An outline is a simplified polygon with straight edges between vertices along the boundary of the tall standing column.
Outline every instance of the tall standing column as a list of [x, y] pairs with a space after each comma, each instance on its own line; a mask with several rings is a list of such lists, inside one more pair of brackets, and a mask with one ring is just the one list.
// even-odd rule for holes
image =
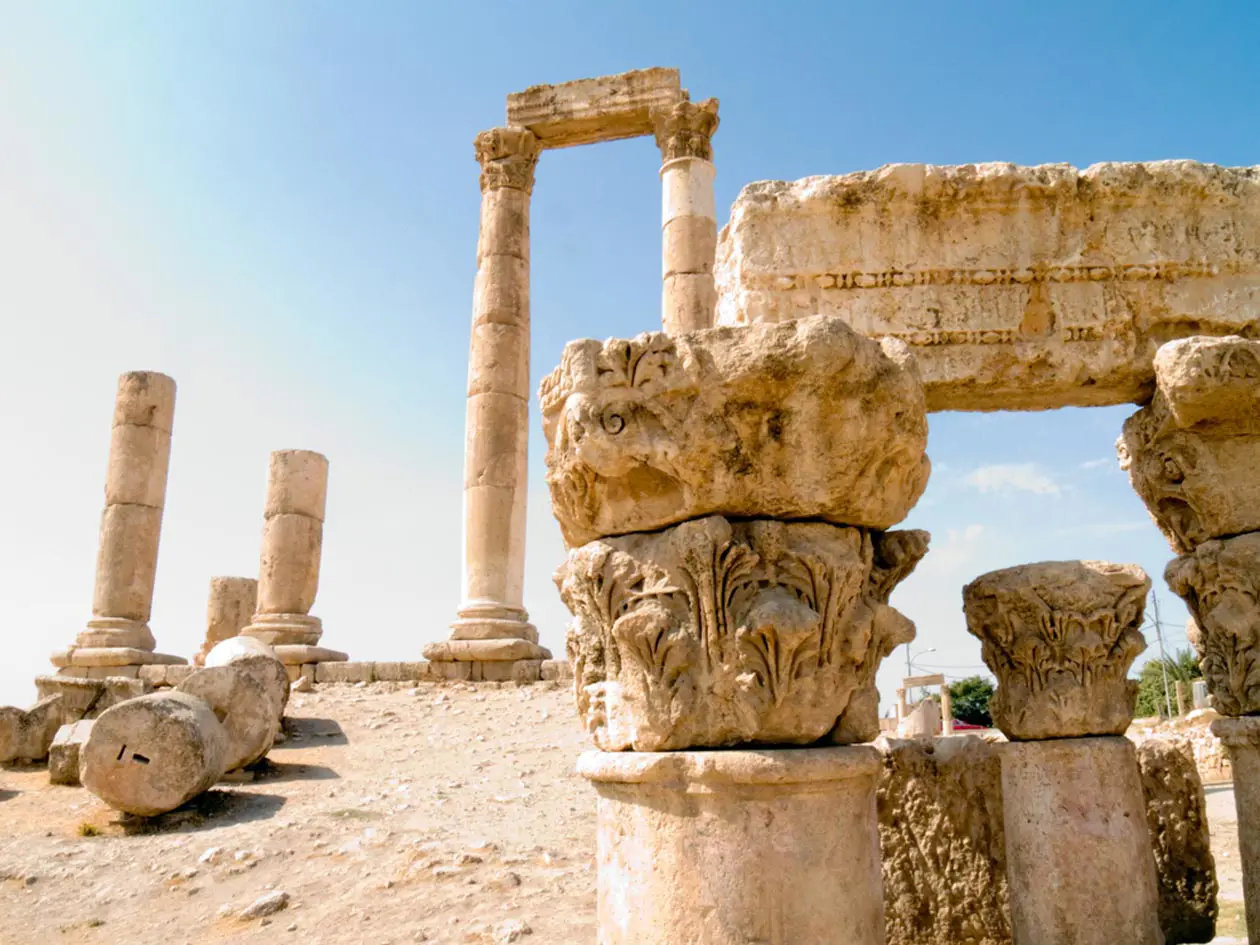
[[717, 233], [711, 139], [718, 126], [718, 100], [710, 98], [700, 103], [681, 102], [654, 115], [656, 139], [662, 155], [662, 324], [667, 334], [676, 334], [712, 327], [716, 302], [714, 271]]
[[108, 669], [137, 666], [152, 663], [183, 663], [182, 659], [153, 653], [156, 641], [149, 627], [170, 453], [176, 385], [173, 379], [157, 372], [131, 372], [120, 376], [115, 402], [93, 600], [93, 615], [70, 649], [54, 654], [53, 663], [71, 675], [104, 675]]
[[310, 615], [318, 588], [329, 461], [320, 453], [301, 450], [284, 450], [271, 453], [265, 507], [257, 597], [257, 610], [250, 625], [240, 632], [271, 645], [282, 662], [289, 665], [345, 660], [347, 655], [316, 646], [322, 635], [321, 619]]
[[427, 645], [424, 655], [435, 662], [503, 662], [548, 658], [523, 605], [529, 386], [529, 207], [539, 146], [533, 134], [525, 129], [496, 128], [478, 134], [474, 149], [481, 168], [482, 205], [471, 337], [465, 451], [462, 597], [449, 641]]

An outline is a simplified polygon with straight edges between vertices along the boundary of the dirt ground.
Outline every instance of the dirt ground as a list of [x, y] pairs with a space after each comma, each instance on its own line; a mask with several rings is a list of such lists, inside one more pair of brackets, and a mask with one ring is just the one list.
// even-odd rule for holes
[[[147, 823], [127, 823], [82, 789], [51, 786], [43, 768], [0, 770], [0, 944], [125, 942], [132, 945], [274, 942], [386, 945], [417, 942], [588, 945], [595, 941], [594, 795], [573, 772], [575, 759], [589, 744], [577, 724], [568, 685], [505, 686], [456, 684], [409, 686], [380, 683], [365, 687], [329, 686], [292, 698], [287, 740], [272, 751], [268, 769], [252, 783], [222, 785], [188, 807]], [[1222, 888], [1222, 941], [1244, 942], [1232, 792], [1227, 785], [1210, 787], [1208, 799]], [[241, 920], [240, 911], [275, 891], [288, 894], [288, 907], [264, 918]]]

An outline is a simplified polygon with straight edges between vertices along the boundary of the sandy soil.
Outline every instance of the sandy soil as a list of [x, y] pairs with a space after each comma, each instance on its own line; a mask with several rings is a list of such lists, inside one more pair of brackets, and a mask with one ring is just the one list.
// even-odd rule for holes
[[[423, 685], [418, 688], [383, 683], [364, 687], [330, 686], [293, 697], [288, 739], [272, 751], [268, 769], [253, 782], [221, 786], [182, 810], [147, 823], [127, 823], [82, 789], [50, 786], [44, 769], [0, 770], [0, 944], [66, 943], [172, 944], [284, 942], [390, 945], [416, 942], [587, 945], [595, 940], [594, 803], [592, 791], [573, 772], [574, 760], [589, 744], [577, 725], [568, 686]], [[1227, 785], [1209, 788], [1209, 805], [1222, 888], [1222, 936], [1244, 936], [1232, 793]], [[289, 895], [288, 907], [267, 917], [243, 921], [238, 914], [261, 897], [279, 891]]]

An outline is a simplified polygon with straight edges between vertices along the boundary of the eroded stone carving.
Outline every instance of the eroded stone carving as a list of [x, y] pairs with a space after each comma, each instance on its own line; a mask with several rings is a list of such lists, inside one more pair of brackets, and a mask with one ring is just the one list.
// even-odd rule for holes
[[1181, 556], [1170, 563], [1164, 575], [1173, 591], [1184, 599], [1194, 618], [1187, 634], [1200, 657], [1200, 665], [1217, 711], [1230, 716], [1260, 714], [1260, 533], [1250, 533], [1234, 538], [1204, 542], [1191, 554]]
[[1126, 678], [1129, 667], [1146, 646], [1140, 630], [1150, 580], [1138, 566], [1089, 561], [1063, 561], [1023, 565], [984, 574], [962, 590], [968, 630], [982, 641], [982, 658], [1000, 682], [989, 709], [996, 725], [1012, 740], [1021, 740], [1122, 734], [1132, 720], [1138, 684]]
[[530, 131], [518, 128], [494, 128], [479, 133], [474, 140], [474, 148], [476, 159], [481, 166], [480, 185], [482, 192], [503, 188], [509, 188], [523, 191], [527, 194], [532, 193], [535, 171], [540, 150], [537, 140]]
[[716, 131], [719, 123], [717, 99], [710, 98], [698, 103], [683, 101], [661, 109], [653, 113], [654, 131], [664, 162], [685, 157], [692, 157], [712, 161], [712, 136]]
[[1260, 353], [1260, 343], [1233, 337], [1216, 339], [1197, 337], [1169, 343], [1160, 348], [1155, 360], [1157, 390], [1151, 403], [1127, 419], [1117, 447], [1122, 465], [1158, 526], [1177, 553], [1186, 554], [1206, 540], [1260, 530]]
[[1230, 334], [1255, 330], [1260, 292], [1260, 169], [1167, 161], [1099, 164], [1082, 171], [1064, 164], [1027, 167], [996, 163], [950, 167], [904, 164], [844, 175], [751, 183], [739, 194], [718, 245], [716, 271], [719, 325], [770, 322], [818, 314], [841, 316], [866, 336], [896, 336], [915, 348], [930, 410], [1025, 409], [1146, 402], [1153, 387], [1152, 355], [1161, 343], [1177, 336]]
[[877, 795], [884, 888], [887, 945], [1011, 945], [1009, 892], [1007, 882], [999, 749], [974, 735], [927, 741], [890, 739], [877, 741], [884, 762]]
[[1209, 942], [1215, 935], [1217, 883], [1214, 858], [1211, 852], [1204, 790], [1193, 760], [1172, 744], [1151, 739], [1138, 746], [1137, 753], [1159, 886], [1159, 913], [1166, 944]]
[[570, 548], [610, 535], [653, 530], [707, 515], [803, 519], [885, 529], [902, 520], [925, 489], [930, 467], [925, 454], [927, 428], [921, 386], [903, 345], [880, 345], [859, 335], [838, 319], [814, 318], [784, 324], [712, 329], [671, 338], [659, 332], [629, 340], [577, 341], [566, 346], [561, 366], [543, 381], [540, 389], [552, 506]]
[[896, 645], [914, 638], [913, 623], [886, 604], [890, 593], [926, 553], [928, 534], [916, 531], [882, 533], [817, 523], [787, 523], [770, 520], [735, 522], [713, 516], [654, 533], [603, 539], [573, 550], [555, 577], [562, 597], [574, 616], [567, 635], [579, 714], [601, 750], [657, 751], [750, 744], [777, 745], [868, 741], [878, 734], [875, 670]]

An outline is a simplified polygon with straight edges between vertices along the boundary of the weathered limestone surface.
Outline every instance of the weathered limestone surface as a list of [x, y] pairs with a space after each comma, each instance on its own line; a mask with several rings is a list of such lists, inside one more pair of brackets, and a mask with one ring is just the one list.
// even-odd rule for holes
[[582, 79], [554, 85], [539, 85], [507, 96], [507, 125], [527, 128], [534, 134], [543, 148], [567, 147], [653, 134], [652, 111], [686, 100], [688, 94], [681, 87], [679, 71], [673, 68], [650, 68], [610, 76]]
[[116, 705], [96, 719], [89, 737], [81, 751], [80, 776], [84, 786], [112, 808], [139, 816], [154, 816], [174, 809], [211, 787], [223, 775], [228, 739], [225, 731], [207, 702], [185, 693], [168, 691], [145, 696]]
[[1205, 798], [1202, 784], [1193, 760], [1173, 745], [1157, 740], [1149, 740], [1137, 748], [1148, 825], [1155, 857], [1159, 891], [1159, 917], [1166, 945], [1208, 942], [1215, 936], [1217, 883], [1214, 859], [1211, 850]]
[[1007, 743], [1001, 747], [1003, 811], [1013, 939], [1021, 945], [1164, 945], [1160, 928], [1156, 874], [1134, 746], [1121, 736]]
[[1140, 164], [1106, 163], [1080, 171], [1064, 164], [1027, 167], [996, 163], [950, 167], [902, 164], [835, 177], [811, 177], [792, 183], [768, 181], [747, 185], [735, 203], [717, 251], [718, 324], [771, 322], [818, 314], [841, 316], [866, 336], [898, 336], [913, 348], [922, 372], [929, 410], [1032, 409], [1147, 402], [1154, 387], [1153, 354], [1165, 340], [1192, 335], [1226, 335], [1255, 330], [1260, 310], [1260, 168], [1224, 168], [1185, 160]]
[[601, 750], [659, 751], [752, 744], [808, 744], [823, 738], [840, 743], [868, 741], [878, 735], [876, 669], [896, 645], [914, 638], [913, 623], [886, 604], [890, 593], [927, 551], [928, 534], [916, 531], [883, 533], [823, 524], [760, 520], [737, 522], [713, 516], [657, 532], [604, 539], [573, 550], [555, 577], [563, 599], [574, 616], [568, 632], [568, 654], [573, 666], [579, 715]]
[[0, 707], [0, 763], [40, 761], [47, 757], [49, 748], [62, 722], [61, 695], [52, 695], [42, 698], [32, 709], [24, 710], [14, 707]]
[[676, 945], [681, 942], [721, 945], [842, 942], [846, 945], [882, 945], [885, 939], [874, 793], [879, 769], [878, 754], [869, 746], [758, 752], [587, 753], [579, 761], [578, 772], [591, 781], [598, 794], [598, 921], [602, 945]]
[[207, 703], [224, 729], [227, 737], [226, 753], [223, 762], [224, 770], [229, 772], [244, 768], [262, 759], [273, 746], [281, 721], [283, 707], [273, 693], [269, 693], [242, 661], [198, 670], [178, 685], [178, 690], [201, 699]]
[[1186, 554], [1205, 541], [1260, 530], [1260, 386], [1260, 343], [1236, 337], [1218, 338], [1195, 337], [1165, 344], [1154, 358], [1157, 388], [1152, 402], [1127, 420], [1117, 446], [1121, 462], [1151, 515], [1176, 552]]
[[49, 748], [48, 755], [48, 767], [50, 783], [66, 786], [80, 786], [79, 767], [80, 753], [90, 734], [94, 724], [94, 720], [82, 719], [59, 728]]
[[1062, 561], [1023, 565], [984, 574], [962, 590], [968, 631], [982, 641], [982, 659], [999, 681], [990, 709], [995, 725], [1013, 740], [1122, 734], [1132, 721], [1138, 683], [1127, 678], [1128, 668], [1146, 646], [1140, 630], [1150, 580], [1138, 566], [1089, 561]]
[[1165, 576], [1170, 588], [1184, 599], [1194, 618], [1187, 633], [1200, 658], [1200, 665], [1216, 710], [1230, 716], [1260, 714], [1260, 533], [1253, 532], [1233, 538], [1203, 542], [1192, 554], [1180, 556], [1169, 564]]
[[206, 668], [229, 666], [247, 673], [260, 685], [279, 714], [277, 720], [282, 716], [289, 697], [289, 678], [284, 665], [272, 648], [252, 637], [237, 636], [219, 643], [207, 655], [205, 661]]
[[252, 578], [240, 577], [211, 577], [207, 611], [207, 627], [205, 639], [201, 649], [194, 659], [196, 666], [204, 665], [205, 656], [219, 643], [226, 639], [237, 636], [243, 628], [249, 625], [257, 607], [258, 580]]
[[1238, 718], [1220, 718], [1212, 721], [1212, 731], [1223, 743], [1230, 760], [1234, 776], [1234, 790], [1240, 858], [1242, 862], [1244, 896], [1248, 937], [1250, 941], [1260, 941], [1260, 717], [1246, 716]]
[[152, 692], [153, 685], [141, 678], [111, 677], [100, 679], [87, 679], [58, 675], [36, 677], [35, 681], [38, 698], [42, 701], [53, 695], [61, 696], [60, 711], [62, 726], [84, 719], [92, 719], [113, 705]]
[[927, 426], [921, 385], [903, 344], [880, 344], [855, 333], [839, 319], [815, 318], [781, 324], [711, 329], [673, 338], [658, 332], [630, 340], [578, 341], [566, 345], [561, 366], [543, 381], [540, 391], [552, 507], [568, 546], [575, 547], [606, 536], [653, 530], [708, 515], [824, 520], [831, 523], [885, 529], [902, 520], [926, 488], [930, 465], [925, 454]]
[[1011, 935], [999, 748], [973, 735], [927, 741], [883, 739], [875, 743], [884, 760], [877, 793], [887, 945], [1010, 945]]

